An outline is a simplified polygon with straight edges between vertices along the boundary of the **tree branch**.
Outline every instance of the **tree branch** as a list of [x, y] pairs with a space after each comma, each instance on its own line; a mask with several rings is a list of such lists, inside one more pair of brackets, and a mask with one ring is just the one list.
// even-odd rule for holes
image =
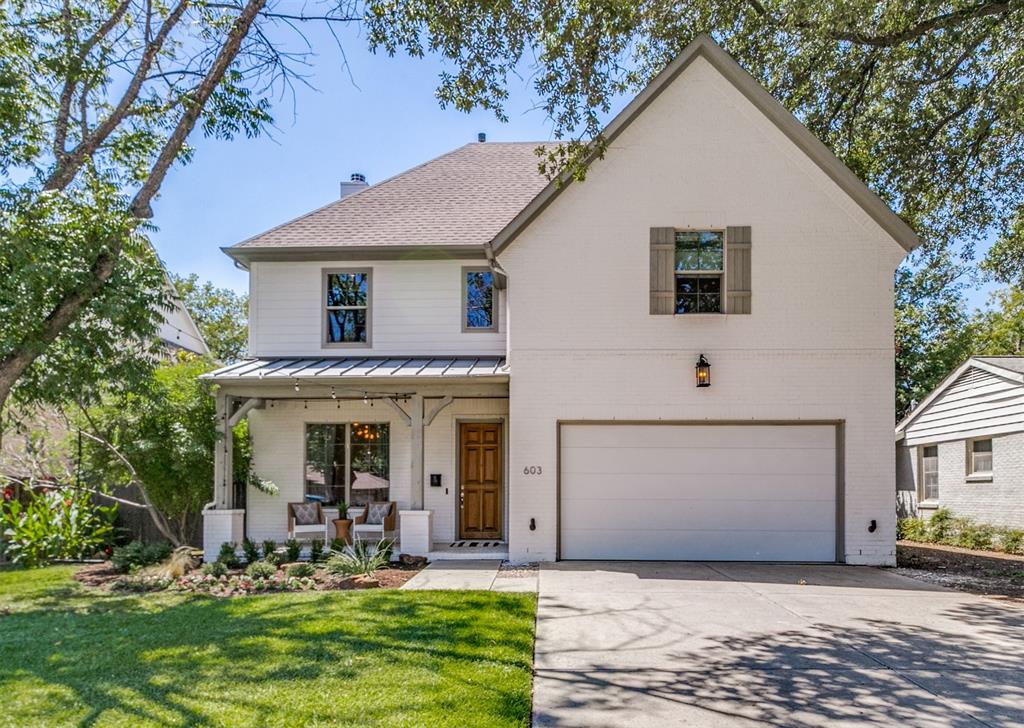
[[[889, 47], [896, 46], [920, 37], [932, 31], [956, 25], [964, 21], [989, 16], [1006, 14], [1020, 4], [1018, 0], [1009, 0], [1005, 2], [989, 2], [932, 17], [921, 21], [901, 31], [879, 35], [875, 35], [854, 30], [836, 31], [826, 31], [826, 35], [835, 40], [877, 47]], [[811, 24], [799, 24], [800, 27], [809, 28]]]
[[250, 0], [235, 20], [225, 42], [209, 70], [192, 97], [185, 102], [185, 109], [176, 126], [162, 149], [147, 178], [133, 199], [131, 206], [131, 213], [142, 220], [152, 218], [151, 200], [160, 188], [170, 166], [178, 156], [185, 141], [193, 129], [210, 97], [237, 56], [243, 40], [248, 33], [257, 15], [265, 7], [266, 0]]

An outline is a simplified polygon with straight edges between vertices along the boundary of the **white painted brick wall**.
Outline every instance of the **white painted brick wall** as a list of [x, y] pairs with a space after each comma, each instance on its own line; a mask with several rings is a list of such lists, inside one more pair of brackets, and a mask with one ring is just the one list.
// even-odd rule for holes
[[[960, 440], [937, 444], [939, 456], [939, 497], [934, 505], [949, 508], [955, 515], [973, 518], [980, 523], [1024, 529], [1024, 432], [993, 437], [993, 478], [991, 482], [968, 482], [966, 476], [966, 441]], [[913, 510], [917, 502], [917, 482], [919, 462], [916, 447], [901, 447], [902, 455], [900, 459], [905, 464], [898, 486], [900, 493], [914, 504], [909, 510]], [[926, 518], [932, 514], [933, 508], [917, 508], [917, 514]]]
[[[845, 419], [846, 561], [859, 564], [894, 564], [893, 315], [892, 274], [904, 251], [708, 64], [699, 59], [612, 144], [605, 159], [593, 164], [585, 183], [571, 185], [499, 258], [510, 276], [511, 446], [510, 557], [515, 560], [546, 560], [556, 557], [556, 422], [560, 419]], [[649, 315], [649, 227], [721, 227], [752, 225], [753, 315], [674, 317]], [[692, 365], [701, 351], [712, 361], [712, 387], [696, 390]], [[522, 475], [527, 465], [542, 465], [543, 476]], [[871, 519], [879, 524], [874, 534], [867, 531]]]

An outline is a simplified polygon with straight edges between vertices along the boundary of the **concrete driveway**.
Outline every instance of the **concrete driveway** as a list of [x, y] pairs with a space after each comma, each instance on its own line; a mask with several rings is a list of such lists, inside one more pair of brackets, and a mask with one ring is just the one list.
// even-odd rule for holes
[[541, 566], [535, 663], [534, 724], [540, 726], [725, 726], [778, 725], [993, 726], [1024, 725], [1024, 608], [934, 587], [884, 570], [865, 567], [679, 563], [565, 562]]

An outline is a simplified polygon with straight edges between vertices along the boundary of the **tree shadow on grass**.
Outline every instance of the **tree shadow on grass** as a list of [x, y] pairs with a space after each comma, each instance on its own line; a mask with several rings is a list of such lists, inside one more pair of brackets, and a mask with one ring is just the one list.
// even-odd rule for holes
[[97, 596], [72, 589], [57, 589], [39, 596], [31, 606], [0, 616], [0, 662], [15, 668], [0, 678], [0, 709], [21, 724], [37, 723], [89, 725], [120, 721], [124, 724], [257, 724], [433, 722], [432, 715], [480, 719], [479, 724], [514, 725], [528, 721], [534, 603], [518, 595], [467, 593], [417, 593], [388, 591], [275, 595], [228, 599], [152, 596]]

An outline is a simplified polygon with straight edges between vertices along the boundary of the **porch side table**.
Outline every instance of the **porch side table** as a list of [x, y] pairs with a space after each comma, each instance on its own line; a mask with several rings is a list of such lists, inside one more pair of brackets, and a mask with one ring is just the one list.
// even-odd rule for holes
[[351, 530], [353, 522], [351, 519], [346, 518], [344, 519], [334, 519], [333, 522], [335, 530], [335, 538], [341, 540], [347, 545], [352, 545]]

